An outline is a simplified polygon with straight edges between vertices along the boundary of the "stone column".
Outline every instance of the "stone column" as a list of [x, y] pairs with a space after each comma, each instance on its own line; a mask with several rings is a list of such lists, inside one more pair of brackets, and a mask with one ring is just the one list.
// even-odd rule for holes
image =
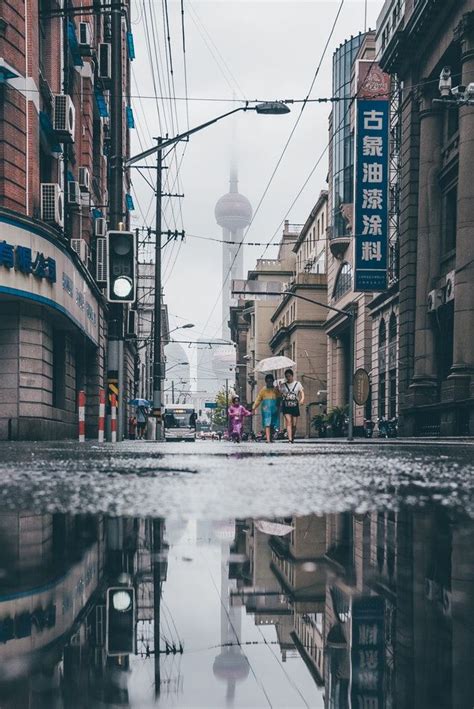
[[[460, 107], [458, 196], [454, 304], [454, 344], [452, 373], [449, 378], [455, 381], [455, 397], [468, 396], [470, 379], [474, 372], [474, 351], [473, 344], [474, 322], [474, 241], [473, 209], [474, 189], [473, 181], [474, 163], [474, 106]], [[466, 14], [456, 32], [461, 39], [462, 57], [462, 83], [468, 85], [474, 83], [474, 12]]]
[[451, 588], [451, 609], [449, 609], [449, 594], [444, 594], [443, 603], [446, 613], [452, 617], [452, 666], [453, 670], [452, 691], [452, 709], [461, 709], [472, 704], [472, 700], [474, 689], [474, 675], [472, 671], [472, 659], [474, 651], [474, 526], [471, 520], [465, 518], [461, 518], [453, 524], [453, 531], [451, 565], [452, 569]]
[[437, 381], [434, 334], [430, 315], [428, 311], [428, 294], [433, 288], [434, 281], [439, 275], [441, 207], [441, 195], [438, 183], [438, 177], [441, 166], [442, 128], [443, 124], [440, 109], [433, 103], [432, 86], [423, 88], [420, 99], [420, 139], [419, 162], [418, 213], [416, 287], [415, 338], [414, 349], [414, 373], [411, 388], [416, 404], [430, 403], [435, 399], [437, 392]]

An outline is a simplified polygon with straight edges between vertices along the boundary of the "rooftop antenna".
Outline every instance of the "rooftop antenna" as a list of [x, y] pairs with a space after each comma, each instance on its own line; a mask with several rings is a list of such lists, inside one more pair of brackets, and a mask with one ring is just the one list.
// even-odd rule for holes
[[365, 0], [364, 19], [364, 33], [368, 32], [367, 31], [367, 25], [368, 7], [368, 0]]

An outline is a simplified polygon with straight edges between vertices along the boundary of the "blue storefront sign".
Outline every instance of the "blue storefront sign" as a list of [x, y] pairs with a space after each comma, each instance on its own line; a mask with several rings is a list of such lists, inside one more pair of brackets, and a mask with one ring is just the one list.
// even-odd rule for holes
[[389, 174], [389, 104], [388, 100], [372, 99], [358, 99], [356, 110], [356, 158], [355, 181], [355, 292], [383, 291], [387, 289], [388, 267], [389, 213], [388, 196]]

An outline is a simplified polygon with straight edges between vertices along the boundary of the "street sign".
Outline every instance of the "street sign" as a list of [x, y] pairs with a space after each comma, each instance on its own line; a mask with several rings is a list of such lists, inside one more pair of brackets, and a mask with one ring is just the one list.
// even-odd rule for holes
[[369, 397], [370, 391], [370, 381], [369, 376], [366, 370], [361, 368], [355, 372], [353, 382], [353, 389], [354, 393], [353, 395], [354, 401], [357, 405], [361, 406], [365, 405]]
[[205, 404], [205, 408], [210, 409], [216, 409], [218, 408], [218, 404], [215, 402], [206, 402]]
[[[355, 274], [354, 291], [359, 292], [383, 291], [387, 289], [388, 263], [389, 211], [388, 207], [389, 165], [389, 141], [390, 107], [387, 96], [378, 95], [374, 90], [370, 92], [360, 92], [356, 104], [356, 151], [354, 212], [355, 234], [354, 242]], [[379, 69], [381, 76], [379, 83], [383, 84], [385, 76]]]

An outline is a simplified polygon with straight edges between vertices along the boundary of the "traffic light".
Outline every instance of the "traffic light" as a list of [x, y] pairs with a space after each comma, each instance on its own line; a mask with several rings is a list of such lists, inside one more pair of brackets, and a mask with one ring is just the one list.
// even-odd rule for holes
[[133, 587], [125, 586], [109, 587], [106, 592], [106, 651], [108, 656], [114, 656], [135, 653], [135, 591]]
[[136, 237], [135, 233], [127, 231], [109, 231], [107, 234], [107, 298], [109, 302], [126, 303], [133, 303], [136, 299]]

